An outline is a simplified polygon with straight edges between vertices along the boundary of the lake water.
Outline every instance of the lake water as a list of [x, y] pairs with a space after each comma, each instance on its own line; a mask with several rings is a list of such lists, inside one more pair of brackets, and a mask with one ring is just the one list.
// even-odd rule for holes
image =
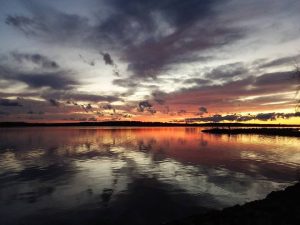
[[294, 183], [300, 176], [300, 138], [251, 135], [218, 135], [202, 133], [200, 128], [114, 128], [57, 127], [53, 128], [0, 128], [0, 224], [7, 225], [22, 224], [26, 225], [55, 224], [115, 224], [145, 225], [157, 224], [203, 212], [208, 208], [222, 208], [264, 198], [269, 192], [283, 188]]

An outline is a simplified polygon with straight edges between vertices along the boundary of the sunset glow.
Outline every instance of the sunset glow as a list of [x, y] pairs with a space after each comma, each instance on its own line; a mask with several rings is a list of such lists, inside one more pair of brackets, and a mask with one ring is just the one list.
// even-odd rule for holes
[[123, 120], [192, 123], [219, 122], [261, 123], [280, 124], [300, 124], [299, 99], [299, 71], [296, 66], [300, 64], [299, 1], [293, 0], [260, 0], [240, 1], [236, 0], [216, 1], [203, 0], [199, 1], [164, 0], [157, 3], [151, 1], [129, 0], [103, 0], [99, 1], [47, 0], [2, 1], [0, 12], [0, 121], [59, 122], [93, 121], [118, 121]]

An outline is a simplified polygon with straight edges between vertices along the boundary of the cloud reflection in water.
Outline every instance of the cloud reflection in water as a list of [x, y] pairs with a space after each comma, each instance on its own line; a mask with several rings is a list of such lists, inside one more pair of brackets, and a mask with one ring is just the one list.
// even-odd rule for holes
[[36, 128], [0, 129], [0, 222], [4, 224], [17, 224], [21, 220], [28, 224], [52, 223], [75, 224], [87, 223], [92, 224], [154, 224], [204, 211], [208, 208], [219, 208], [265, 197], [269, 192], [286, 186], [294, 182], [300, 167], [300, 152], [298, 148], [300, 141], [290, 137], [267, 137], [255, 135], [221, 136], [201, 133], [201, 128]]

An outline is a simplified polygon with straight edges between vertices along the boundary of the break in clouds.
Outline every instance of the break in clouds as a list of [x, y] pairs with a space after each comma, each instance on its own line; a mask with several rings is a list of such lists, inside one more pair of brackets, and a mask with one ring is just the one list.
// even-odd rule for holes
[[20, 1], [15, 0], [2, 3], [0, 30], [1, 34], [0, 77], [0, 117], [1, 121], [12, 120], [122, 120], [175, 121], [207, 122], [240, 121], [245, 122], [254, 120], [267, 121], [275, 121], [280, 118], [298, 118], [297, 109], [299, 94], [299, 73], [296, 69], [300, 62], [300, 52], [299, 17], [300, 3], [296, 0], [279, 1], [263, 0], [252, 0], [245, 2], [234, 0], [217, 1], [205, 0], [166, 0], [154, 1], [142, 0], [62, 1]]

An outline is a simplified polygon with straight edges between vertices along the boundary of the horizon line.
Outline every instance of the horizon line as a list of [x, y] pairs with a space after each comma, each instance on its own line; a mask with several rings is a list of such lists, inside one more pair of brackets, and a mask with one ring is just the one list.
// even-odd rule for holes
[[179, 126], [183, 127], [186, 126], [202, 127], [209, 126], [247, 126], [251, 127], [255, 126], [262, 127], [300, 127], [300, 124], [267, 124], [249, 123], [245, 123], [233, 122], [235, 123], [225, 122], [195, 123], [189, 123], [169, 122], [165, 122], [133, 121], [96, 121], [62, 122], [36, 122], [14, 121], [4, 121], [0, 123], [0, 127], [18, 127], [51, 126], [107, 126], [127, 126], [140, 127], [145, 126], [152, 127], [159, 126], [163, 127], [172, 126], [174, 127]]

